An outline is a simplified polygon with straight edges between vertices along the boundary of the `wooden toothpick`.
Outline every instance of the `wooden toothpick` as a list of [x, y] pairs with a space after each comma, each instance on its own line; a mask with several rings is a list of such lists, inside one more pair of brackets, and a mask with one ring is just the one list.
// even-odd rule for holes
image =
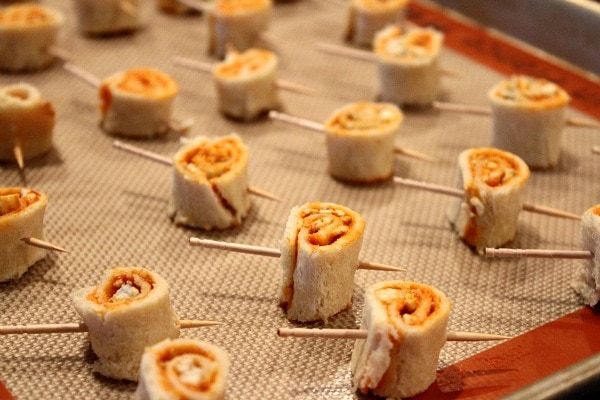
[[[174, 57], [174, 65], [206, 73], [211, 73], [214, 66], [212, 63], [194, 60], [179, 56]], [[275, 81], [275, 86], [280, 89], [301, 94], [313, 96], [319, 94], [318, 90], [309, 87], [284, 80], [279, 79]]]
[[14, 143], [13, 150], [13, 154], [17, 163], [18, 166], [21, 171], [24, 171], [25, 167], [24, 158], [22, 150], [22, 148], [19, 142], [18, 141]]
[[31, 246], [48, 250], [68, 253], [69, 251], [63, 248], [43, 240], [31, 237], [25, 237], [20, 239], [26, 244]]
[[[321, 42], [316, 42], [316, 48], [321, 51], [330, 54], [373, 63], [378, 61], [378, 57], [374, 52], [351, 47]], [[444, 74], [450, 76], [459, 76], [462, 74], [455, 70], [445, 68], [441, 68], [440, 71]]]
[[[192, 246], [223, 250], [264, 256], [276, 258], [280, 258], [281, 254], [279, 249], [242, 244], [227, 242], [216, 241], [214, 240], [191, 237], [188, 242]], [[406, 269], [383, 264], [365, 261], [359, 261], [358, 269], [385, 271], [405, 272]]]
[[[462, 198], [464, 197], [464, 192], [459, 189], [446, 186], [429, 183], [398, 177], [393, 177], [394, 183], [407, 187], [425, 190], [436, 193]], [[537, 213], [555, 217], [559, 217], [576, 220], [581, 220], [581, 216], [579, 215], [556, 209], [549, 207], [523, 203], [523, 210], [525, 211]]]
[[547, 258], [570, 259], [594, 259], [594, 255], [591, 251], [563, 250], [553, 250], [531, 249], [520, 249], [498, 248], [485, 248], [484, 254], [486, 258]]
[[[321, 133], [325, 133], [323, 124], [313, 121], [296, 116], [272, 110], [268, 114], [270, 118], [279, 121], [298, 126]], [[433, 157], [424, 153], [415, 150], [397, 146], [394, 146], [394, 153], [429, 162], [436, 162], [437, 160]]]
[[[277, 332], [278, 336], [283, 337], [312, 338], [343, 339], [366, 339], [369, 331], [362, 329], [321, 329], [299, 328], [279, 328]], [[454, 332], [447, 332], [446, 340], [451, 341], [481, 341], [500, 340], [511, 339], [509, 336], [473, 332]]]
[[[169, 158], [153, 152], [142, 149], [136, 146], [130, 145], [122, 142], [118, 140], [113, 140], [113, 147], [118, 149], [123, 150], [129, 153], [137, 155], [156, 162], [166, 166], [173, 166], [173, 161]], [[250, 194], [265, 198], [270, 200], [282, 202], [282, 199], [275, 195], [271, 193], [256, 187], [249, 186], [248, 191]]]
[[[0, 326], [0, 335], [19, 334], [41, 334], [64, 333], [70, 333], [87, 332], [89, 327], [84, 323], [64, 323], [60, 324], [33, 324], [9, 326]], [[179, 328], [183, 329], [214, 326], [221, 325], [221, 322], [200, 320], [178, 320]]]
[[[433, 107], [439, 110], [444, 111], [457, 112], [477, 115], [488, 116], [492, 116], [492, 108], [481, 106], [477, 106], [446, 102], [434, 101], [433, 103]], [[565, 124], [573, 127], [592, 128], [600, 128], [600, 123], [595, 121], [576, 118], [566, 118]]]

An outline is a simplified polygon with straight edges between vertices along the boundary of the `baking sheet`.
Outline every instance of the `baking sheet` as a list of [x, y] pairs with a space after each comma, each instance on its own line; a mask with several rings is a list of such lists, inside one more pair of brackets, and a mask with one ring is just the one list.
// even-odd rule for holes
[[[1, 85], [23, 81], [36, 85], [56, 108], [55, 148], [49, 155], [27, 162], [26, 175], [30, 186], [49, 195], [45, 224], [46, 239], [71, 250], [69, 254], [51, 254], [16, 282], [0, 285], [0, 324], [77, 322], [79, 318], [67, 298], [73, 289], [97, 283], [104, 270], [118, 265], [134, 265], [156, 271], [170, 282], [173, 304], [180, 318], [222, 320], [222, 327], [184, 330], [181, 336], [208, 340], [226, 349], [233, 360], [228, 387], [228, 398], [355, 399], [350, 380], [351, 341], [284, 339], [276, 337], [276, 328], [291, 325], [277, 304], [279, 272], [277, 259], [188, 247], [190, 235], [276, 248], [292, 206], [315, 200], [338, 202], [360, 212], [368, 223], [360, 258], [409, 268], [407, 273], [357, 271], [353, 307], [314, 327], [357, 328], [362, 308], [362, 294], [368, 285], [386, 279], [406, 279], [430, 284], [445, 292], [454, 303], [449, 329], [517, 335], [583, 307], [568, 285], [579, 261], [559, 260], [487, 260], [475, 254], [457, 239], [446, 220], [445, 211], [451, 198], [399, 187], [390, 182], [367, 187], [341, 184], [328, 176], [324, 139], [317, 133], [265, 119], [249, 123], [232, 122], [218, 114], [213, 85], [208, 75], [175, 67], [172, 59], [179, 55], [209, 62], [205, 17], [175, 17], [154, 13], [148, 28], [133, 35], [100, 39], [85, 38], [77, 32], [71, 2], [50, 0], [42, 2], [62, 10], [68, 17], [58, 45], [71, 53], [75, 63], [102, 78], [122, 69], [145, 65], [171, 73], [182, 89], [174, 105], [174, 117], [196, 119], [191, 134], [217, 136], [236, 131], [250, 148], [250, 183], [284, 198], [280, 203], [253, 197], [251, 213], [240, 228], [215, 233], [175, 227], [166, 216], [170, 187], [170, 168], [112, 149], [112, 139], [98, 128], [96, 91], [57, 66], [36, 74], [0, 75]], [[296, 1], [277, 3], [271, 28], [281, 59], [280, 78], [320, 89], [320, 97], [281, 92], [284, 111], [321, 122], [335, 109], [351, 101], [376, 99], [376, 66], [317, 52], [314, 45], [317, 40], [340, 44], [346, 20], [345, 10], [332, 2]], [[0, 337], [0, 378], [16, 398], [131, 398], [136, 384], [105, 379], [90, 372], [94, 357], [84, 334]], [[491, 120], [481, 117], [424, 110], [408, 110], [396, 144], [432, 154], [440, 160], [434, 164], [398, 156], [394, 172], [399, 176], [447, 185], [455, 183], [457, 154], [465, 148], [490, 144]], [[596, 182], [600, 161], [589, 149], [597, 142], [597, 131], [589, 128], [565, 128], [560, 166], [550, 171], [532, 173], [525, 200], [580, 214], [599, 200]], [[444, 77], [441, 99], [471, 104], [486, 104], [486, 91], [504, 76], [446, 47], [443, 52], [443, 66], [460, 72], [460, 77]], [[523, 212], [515, 247], [579, 249], [579, 223]], [[440, 369], [490, 347], [494, 343], [448, 343], [441, 352]], [[171, 135], [154, 141], [126, 141], [167, 156], [178, 150], [179, 137]], [[1, 186], [22, 185], [17, 166], [2, 164], [0, 172]], [[567, 110], [570, 117], [585, 117], [574, 109]]]

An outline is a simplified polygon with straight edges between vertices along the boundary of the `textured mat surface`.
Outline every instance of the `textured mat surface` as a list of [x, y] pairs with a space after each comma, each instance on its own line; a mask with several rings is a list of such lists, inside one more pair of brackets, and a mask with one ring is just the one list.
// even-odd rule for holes
[[[58, 45], [71, 53], [75, 63], [100, 77], [134, 66], [152, 66], [173, 75], [182, 89], [174, 105], [174, 117], [196, 119], [190, 135], [222, 135], [236, 131], [250, 148], [250, 183], [285, 199], [280, 203], [253, 197], [251, 213], [239, 229], [210, 233], [173, 226], [166, 214], [170, 189], [170, 168], [112, 149], [112, 139], [98, 128], [96, 91], [57, 66], [36, 74], [0, 75], [0, 85], [24, 81], [35, 84], [57, 109], [54, 151], [27, 164], [28, 185], [49, 195], [45, 224], [46, 239], [71, 250], [70, 254], [51, 254], [16, 282], [0, 285], [0, 324], [76, 322], [79, 318], [67, 298], [73, 289], [97, 283], [104, 270], [118, 265], [132, 265], [155, 270], [170, 282], [172, 300], [179, 317], [220, 320], [223, 326], [182, 331], [184, 337], [205, 339], [225, 348], [233, 359], [227, 394], [231, 399], [354, 399], [350, 381], [351, 341], [284, 339], [276, 337], [276, 328], [290, 325], [277, 303], [280, 270], [276, 259], [188, 247], [188, 237], [196, 236], [276, 248], [292, 206], [315, 200], [338, 202], [361, 213], [367, 223], [361, 258], [409, 268], [407, 273], [357, 271], [353, 307], [318, 326], [356, 328], [362, 308], [362, 293], [367, 286], [380, 280], [405, 279], [430, 284], [445, 292], [454, 303], [449, 329], [518, 335], [582, 307], [569, 283], [579, 261], [557, 260], [487, 260], [473, 253], [452, 232], [444, 214], [450, 200], [446, 196], [397, 187], [391, 182], [370, 186], [348, 186], [328, 177], [324, 139], [314, 132], [268, 120], [240, 124], [226, 119], [217, 112], [214, 90], [209, 76], [174, 66], [172, 57], [181, 56], [208, 61], [205, 17], [170, 17], [155, 12], [147, 29], [130, 36], [99, 39], [84, 38], [77, 32], [70, 2], [49, 0], [44, 2], [63, 11], [68, 17]], [[321, 122], [335, 109], [351, 101], [376, 99], [376, 66], [320, 53], [313, 47], [317, 40], [340, 44], [346, 18], [344, 10], [331, 2], [300, 1], [277, 3], [271, 28], [282, 61], [278, 77], [322, 90], [322, 96], [312, 97], [282, 91], [284, 111]], [[94, 357], [84, 334], [0, 337], [0, 378], [16, 398], [130, 398], [136, 385], [102, 378], [90, 372]], [[464, 148], [489, 145], [492, 120], [481, 117], [424, 110], [408, 110], [396, 144], [434, 155], [439, 161], [434, 164], [397, 156], [395, 175], [442, 184], [454, 185], [457, 155]], [[551, 171], [532, 173], [525, 201], [579, 213], [600, 201], [597, 183], [600, 161], [589, 149], [599, 140], [594, 129], [566, 128], [559, 167]], [[471, 104], [486, 104], [486, 91], [503, 76], [447, 48], [443, 51], [443, 65], [460, 73], [460, 77], [444, 77], [442, 99]], [[575, 221], [522, 213], [518, 238], [512, 247], [579, 249], [579, 224]], [[441, 352], [440, 367], [447, 366], [494, 345], [490, 343], [448, 343]], [[178, 149], [178, 136], [152, 141], [130, 141], [134, 144], [169, 157]], [[0, 186], [15, 186], [23, 184], [16, 165], [1, 165]], [[571, 108], [568, 116], [583, 117]]]

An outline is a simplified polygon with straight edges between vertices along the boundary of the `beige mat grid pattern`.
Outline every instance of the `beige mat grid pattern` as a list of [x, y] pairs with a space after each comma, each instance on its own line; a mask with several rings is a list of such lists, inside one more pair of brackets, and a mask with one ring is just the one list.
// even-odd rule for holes
[[[357, 327], [362, 308], [362, 295], [366, 286], [384, 279], [408, 279], [432, 285], [445, 292], [454, 303], [449, 329], [517, 335], [583, 306], [568, 285], [579, 261], [559, 260], [487, 260], [473, 253], [452, 232], [444, 214], [451, 198], [396, 186], [391, 182], [370, 186], [348, 186], [328, 177], [324, 139], [318, 133], [266, 119], [249, 123], [233, 122], [218, 114], [214, 90], [209, 75], [173, 66], [175, 55], [208, 61], [205, 17], [172, 17], [154, 12], [148, 28], [131, 36], [97, 39], [82, 37], [76, 30], [71, 1], [43, 1], [68, 15], [58, 45], [71, 53], [75, 63], [101, 78], [132, 66], [153, 66], [174, 76], [182, 90], [174, 104], [175, 118], [195, 118], [191, 134], [217, 136], [236, 131], [250, 148], [250, 184], [283, 197], [281, 203], [253, 197], [250, 215], [239, 228], [217, 233], [175, 227], [167, 216], [171, 171], [168, 167], [113, 149], [112, 139], [98, 128], [97, 91], [57, 66], [36, 74], [0, 75], [0, 86], [23, 81], [33, 84], [54, 104], [57, 114], [53, 152], [26, 164], [28, 185], [49, 195], [44, 231], [48, 240], [71, 250], [70, 254], [49, 254], [18, 281], [0, 285], [0, 324], [79, 322], [67, 296], [76, 288], [97, 284], [104, 270], [119, 265], [133, 265], [157, 271], [170, 283], [173, 304], [179, 318], [220, 320], [223, 326], [182, 331], [183, 337], [204, 339], [223, 347], [231, 357], [232, 367], [228, 383], [228, 399], [353, 399], [349, 364], [353, 341], [286, 339], [276, 337], [277, 327], [292, 326], [277, 303], [280, 271], [277, 259], [189, 247], [186, 241], [194, 236], [277, 248], [291, 207], [315, 200], [337, 202], [362, 213], [367, 225], [360, 258], [408, 268], [406, 273], [357, 271], [353, 307], [315, 327]], [[323, 91], [318, 97], [281, 92], [284, 111], [321, 122], [335, 109], [351, 101], [376, 99], [376, 66], [317, 52], [315, 42], [340, 43], [346, 19], [345, 10], [328, 1], [277, 2], [271, 27], [281, 59], [279, 77]], [[0, 337], [0, 379], [18, 399], [57, 398], [131, 399], [136, 384], [103, 379], [90, 371], [94, 357], [84, 333]], [[398, 156], [395, 175], [452, 186], [456, 178], [456, 156], [464, 148], [489, 145], [492, 121], [485, 117], [421, 110], [408, 110], [396, 144], [434, 155], [439, 161], [434, 164]], [[526, 201], [579, 213], [600, 201], [596, 180], [600, 159], [590, 152], [599, 132], [585, 128], [565, 128], [560, 167], [548, 172], [533, 172], [526, 193]], [[443, 49], [443, 64], [460, 72], [460, 77], [444, 77], [442, 99], [471, 104], [486, 104], [486, 90], [503, 77], [450, 50]], [[579, 224], [575, 221], [522, 212], [519, 235], [512, 247], [579, 249]], [[440, 366], [446, 366], [489, 347], [494, 343], [448, 343], [441, 353]], [[177, 150], [179, 138], [172, 134], [161, 140], [128, 142], [169, 157]], [[0, 170], [0, 186], [20, 186], [22, 182], [16, 166], [3, 163]], [[570, 108], [569, 116], [584, 117]]]

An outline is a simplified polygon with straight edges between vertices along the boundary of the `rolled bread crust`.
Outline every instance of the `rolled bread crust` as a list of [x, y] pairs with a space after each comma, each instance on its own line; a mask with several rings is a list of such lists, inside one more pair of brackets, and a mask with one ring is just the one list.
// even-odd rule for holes
[[[93, 366], [94, 371], [111, 378], [137, 381], [140, 362], [145, 347], [156, 343], [167, 338], [175, 338], [179, 336], [179, 328], [178, 319], [170, 303], [168, 283], [158, 274], [141, 268], [129, 267], [119, 267], [106, 271], [100, 285], [75, 290], [71, 295], [71, 300], [76, 310], [87, 326], [92, 348], [98, 359]], [[113, 301], [111, 296], [106, 300], [107, 292], [116, 291], [115, 280], [119, 277], [125, 277], [129, 279], [141, 279], [149, 284], [150, 289], [144, 296], [140, 295], [129, 300]]]
[[138, 30], [144, 27], [147, 23], [152, 11], [151, 2], [140, 0], [129, 0], [125, 3], [121, 0], [74, 0], [74, 10], [77, 20], [77, 24], [79, 31], [87, 35], [96, 36], [111, 35], [130, 32]]
[[[280, 261], [282, 276], [280, 295], [280, 303], [285, 310], [288, 319], [303, 322], [324, 320], [338, 313], [351, 305], [354, 285], [354, 274], [358, 265], [358, 255], [360, 251], [364, 229], [364, 221], [359, 214], [343, 206], [334, 203], [314, 202], [292, 208], [285, 228], [284, 237], [280, 243], [281, 256]], [[326, 220], [331, 211], [340, 213], [346, 222], [335, 221], [330, 224]], [[326, 237], [324, 245], [318, 245], [311, 236], [315, 233]], [[331, 234], [341, 226], [345, 226], [339, 236]], [[324, 226], [319, 226], [321, 220]]]
[[[169, 207], [169, 214], [177, 224], [200, 228], [205, 230], [224, 229], [239, 226], [247, 215], [251, 205], [248, 193], [248, 172], [249, 154], [248, 149], [243, 143], [238, 135], [233, 134], [219, 138], [211, 138], [200, 136], [190, 141], [179, 150], [174, 158], [172, 194]], [[209, 177], [202, 171], [191, 172], [187, 166], [189, 162], [187, 158], [199, 148], [206, 148], [210, 159], [212, 152], [211, 148], [222, 144], [226, 147], [231, 146], [233, 159], [230, 166], [221, 174]], [[218, 157], [218, 148], [213, 156]]]
[[384, 29], [375, 36], [373, 48], [377, 58], [380, 100], [402, 105], [428, 106], [438, 97], [439, 93], [441, 74], [439, 64], [439, 59], [444, 35], [432, 28], [414, 28], [404, 33], [399, 27], [392, 26]]
[[[229, 117], [236, 119], [247, 121], [255, 119], [266, 111], [277, 109], [280, 104], [278, 91], [276, 87], [276, 73], [278, 66], [278, 59], [275, 54], [265, 50], [255, 49], [250, 49], [241, 54], [236, 51], [228, 53], [228, 57], [222, 62], [216, 65], [212, 73], [218, 99], [218, 105], [220, 112]], [[223, 71], [234, 68], [239, 69], [239, 73], [226, 75]], [[253, 68], [249, 69], [244, 68], [244, 64], [252, 64]]]
[[101, 120], [100, 125], [105, 132], [116, 135], [140, 138], [149, 138], [166, 134], [169, 130], [172, 104], [177, 94], [179, 89], [175, 81], [168, 75], [158, 70], [150, 68], [136, 68], [119, 72], [105, 79], [102, 83], [99, 90]]
[[[596, 306], [600, 300], [600, 261], [597, 256], [590, 260], [584, 260], [577, 270], [571, 283], [571, 287], [580, 295], [584, 303], [592, 307]], [[596, 255], [600, 254], [600, 204], [585, 211], [582, 216], [581, 225], [581, 232], [582, 248]]]
[[523, 206], [523, 195], [530, 172], [524, 161], [515, 155], [504, 151], [492, 148], [472, 148], [459, 153], [458, 162], [457, 186], [465, 191], [465, 197], [454, 201], [448, 209], [448, 217], [458, 235], [464, 242], [473, 247], [481, 254], [487, 247], [499, 247], [511, 241], [516, 237], [518, 230], [518, 217]]
[[[492, 146], [501, 149], [514, 153], [523, 159], [530, 168], [544, 169], [556, 166], [559, 162], [562, 134], [565, 123], [565, 111], [570, 99], [565, 91], [553, 83], [546, 81], [524, 76], [515, 76], [507, 80], [503, 81], [488, 91], [488, 98], [491, 104], [493, 117]], [[520, 92], [519, 88], [524, 85], [535, 88], [526, 90], [531, 90], [531, 94]]]
[[[36, 200], [23, 208], [6, 213], [0, 212], [0, 257], [2, 261], [0, 269], [0, 282], [18, 279], [33, 265], [46, 257], [46, 250], [25, 244], [20, 239], [30, 237], [44, 240], [43, 221], [48, 199], [45, 194], [25, 188], [17, 187], [0, 188], [0, 200], [2, 204], [6, 200], [5, 196], [13, 196], [17, 195], [21, 197], [28, 195], [35, 196]], [[1, 208], [5, 207], [0, 203]]]
[[[426, 390], [435, 380], [440, 350], [446, 342], [446, 328], [452, 304], [443, 293], [430, 286], [413, 282], [395, 281], [383, 281], [368, 287], [365, 294], [365, 303], [362, 316], [361, 329], [368, 330], [367, 338], [355, 341], [351, 364], [354, 388], [365, 394], [371, 392], [378, 396], [390, 398], [402, 398], [411, 397]], [[418, 309], [405, 320], [406, 307]], [[405, 309], [398, 310], [398, 304]]]
[[367, 0], [353, 0], [349, 5], [345, 40], [359, 46], [370, 47], [377, 32], [389, 25], [396, 25], [401, 23], [405, 18], [406, 12], [407, 0], [391, 0], [386, 2]]
[[16, 143], [21, 149], [25, 161], [51, 151], [53, 144], [52, 139], [55, 122], [55, 110], [50, 102], [42, 98], [41, 94], [34, 86], [24, 83], [20, 83], [0, 88], [0, 126], [4, 127], [0, 131], [0, 161], [13, 161], [15, 157], [13, 150]]
[[331, 176], [344, 182], [369, 184], [379, 182], [387, 179], [393, 174], [394, 162], [394, 142], [404, 116], [396, 105], [389, 103], [381, 103], [359, 102], [350, 104], [335, 111], [324, 124], [326, 138], [329, 172]]
[[178, 400], [183, 398], [191, 400], [220, 400], [225, 398], [227, 377], [229, 370], [229, 357], [223, 349], [205, 341], [178, 338], [174, 340], [166, 339], [145, 349], [140, 368], [140, 377], [135, 394], [135, 400]]
[[267, 30], [270, 23], [272, 10], [272, 0], [246, 0], [230, 7], [226, 4], [231, 2], [221, 0], [214, 2], [213, 6], [208, 8], [208, 53], [218, 58], [222, 58], [226, 56], [228, 46], [232, 46], [239, 51], [244, 51], [255, 46], [259, 40], [260, 33]]
[[[16, 4], [0, 10], [0, 71], [19, 72], [42, 70], [50, 66], [55, 58], [48, 49], [56, 43], [59, 32], [64, 23], [64, 17], [62, 13], [50, 7], [34, 4]], [[11, 16], [11, 15], [19, 15], [31, 16], [31, 19], [26, 19], [14, 21]]]

